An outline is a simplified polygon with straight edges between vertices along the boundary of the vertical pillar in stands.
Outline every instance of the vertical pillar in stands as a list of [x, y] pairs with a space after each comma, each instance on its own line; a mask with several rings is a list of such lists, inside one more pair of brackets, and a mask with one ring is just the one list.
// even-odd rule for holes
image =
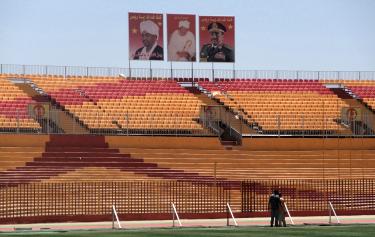
[[278, 137], [280, 137], [280, 131], [281, 123], [280, 118], [280, 114], [278, 114], [277, 117], [277, 121], [278, 133]]
[[17, 133], [19, 133], [19, 109], [16, 110], [17, 122]]

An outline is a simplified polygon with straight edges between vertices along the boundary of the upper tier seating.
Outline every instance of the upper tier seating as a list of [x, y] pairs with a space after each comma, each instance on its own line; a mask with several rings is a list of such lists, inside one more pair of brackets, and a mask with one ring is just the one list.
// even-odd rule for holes
[[98, 105], [102, 108], [116, 120], [123, 128], [136, 129], [176, 129], [199, 130], [203, 127], [192, 119], [199, 117], [199, 110], [202, 103], [193, 95], [174, 81], [162, 80], [153, 81], [149, 80], [122, 80], [121, 82], [110, 84], [101, 84], [102, 92], [95, 91], [95, 88], [82, 88], [89, 97], [96, 101]]
[[68, 78], [60, 77], [35, 76], [31, 75], [29, 77], [39, 87], [53, 99], [67, 110], [77, 117], [91, 129], [114, 129], [118, 127], [112, 122], [111, 117], [91, 100], [80, 90], [80, 86], [95, 85], [98, 83], [109, 82], [107, 83], [119, 81], [121, 79], [117, 77], [66, 77]]
[[358, 96], [374, 110], [375, 110], [375, 81], [370, 81], [362, 80], [364, 81], [352, 80], [347, 80], [342, 82], [356, 95], [357, 96]]
[[340, 118], [341, 108], [347, 105], [328, 89], [323, 86], [318, 80], [277, 80], [255, 79], [253, 80], [239, 80], [208, 82], [198, 82], [202, 87], [212, 92], [215, 97], [219, 99], [234, 110], [244, 114], [247, 119], [257, 123], [264, 130], [338, 130], [342, 128], [335, 121]]
[[159, 129], [188, 130], [192, 132], [203, 130], [202, 126], [193, 120], [199, 116], [199, 110], [202, 103], [192, 94], [182, 87], [176, 82], [172, 80], [143, 80], [123, 79], [119, 77], [67, 77], [69, 78], [57, 77], [49, 78], [32, 76], [31, 79], [57, 102], [80, 119], [85, 124], [91, 129], [116, 129], [120, 128], [135, 129]]
[[6, 78], [4, 77], [0, 77], [0, 129], [6, 131], [12, 131], [16, 129], [35, 131], [40, 130], [40, 125], [36, 121], [32, 119], [28, 113], [28, 105], [35, 102], [29, 97], [20, 89]]

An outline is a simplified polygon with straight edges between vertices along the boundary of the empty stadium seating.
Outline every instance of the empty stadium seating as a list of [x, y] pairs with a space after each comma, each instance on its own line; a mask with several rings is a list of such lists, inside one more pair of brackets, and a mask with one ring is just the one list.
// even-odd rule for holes
[[[34, 152], [35, 157], [32, 159], [23, 156], [24, 152], [20, 152], [25, 148], [13, 149], [12, 152], [21, 153], [10, 161], [5, 153], [1, 158], [2, 165], [0, 168], [0, 184], [14, 185], [46, 180], [56, 176], [69, 177], [68, 173], [73, 172], [76, 174], [75, 181], [80, 182], [88, 180], [98, 180], [97, 174], [106, 169], [106, 175], [113, 177], [112, 169], [116, 173], [122, 171], [126, 174], [132, 172], [133, 174], [128, 177], [127, 175], [123, 176], [120, 180], [128, 179], [133, 180], [136, 175], [153, 177], [157, 179], [166, 179], [191, 181], [202, 180], [208, 181], [213, 179], [213, 177], [190, 172], [183, 169], [172, 169], [159, 167], [157, 163], [151, 162], [146, 162], [141, 158], [132, 158], [130, 153], [120, 153], [118, 149], [110, 149], [102, 136], [82, 136], [78, 137], [66, 136], [52, 136], [50, 141], [46, 144], [45, 151], [39, 156]], [[87, 173], [87, 171], [91, 172], [92, 176], [86, 176], [83, 180], [82, 173]], [[61, 181], [67, 181], [59, 179]]]
[[[200, 107], [207, 101], [198, 98], [177, 83], [181, 81], [185, 83], [185, 79], [170, 80], [161, 78], [136, 80], [132, 78], [126, 79], [118, 77], [48, 76], [42, 75], [14, 75], [2, 74], [4, 88], [12, 88], [20, 93], [17, 98], [10, 97], [0, 101], [2, 129], [13, 129], [17, 127], [32, 128], [34, 132], [40, 129], [40, 125], [29, 117], [26, 109], [19, 109], [32, 100], [16, 86], [6, 78], [20, 78], [28, 80], [40, 89], [62, 108], [68, 112], [83, 126], [92, 132], [130, 133], [143, 134], [186, 134], [213, 135], [210, 131], [198, 123]], [[305, 132], [309, 134], [320, 134], [324, 131], [329, 134], [349, 134], [348, 126], [344, 127], [341, 122], [341, 108], [351, 106], [344, 100], [339, 98], [329, 89], [325, 88], [324, 83], [338, 83], [333, 81], [274, 79], [217, 79], [214, 83], [202, 78], [194, 80], [200, 87], [211, 92], [214, 97], [237, 113], [243, 115], [254, 132], [262, 133]], [[340, 80], [369, 106], [373, 105], [372, 81], [362, 81]], [[18, 123], [14, 116], [21, 118]], [[17, 104], [18, 109], [10, 104]], [[12, 93], [16, 91], [9, 91], [8, 95]], [[13, 98], [11, 103], [8, 98]], [[22, 94], [26, 96], [21, 98]]]
[[36, 132], [40, 130], [40, 125], [34, 120], [30, 116], [28, 112], [28, 105], [34, 102], [34, 101], [15, 85], [10, 81], [6, 78], [0, 78], [0, 130], [7, 132], [14, 132], [18, 130], [27, 131], [31, 131]]
[[343, 81], [345, 86], [349, 89], [357, 96], [361, 99], [374, 110], [375, 108], [375, 83], [374, 81], [370, 81], [362, 80], [364, 81], [352, 80]]
[[74, 77], [65, 78], [61, 77], [50, 78], [33, 76], [29, 78], [46, 92], [54, 100], [77, 117], [91, 129], [111, 129], [150, 130], [185, 130], [189, 132], [200, 131], [204, 128], [194, 120], [199, 116], [200, 100], [195, 97], [173, 80], [144, 80], [124, 79], [117, 77], [108, 78]]
[[[57, 216], [68, 218], [79, 215], [102, 215], [110, 219], [112, 204], [128, 218], [143, 219], [162, 213], [170, 219], [170, 203], [175, 201], [180, 212], [197, 214], [206, 213], [220, 213], [224, 218], [229, 202], [236, 215], [250, 215], [267, 211], [267, 200], [272, 188], [280, 188], [287, 200], [292, 212], [304, 210], [326, 214], [328, 199], [340, 210], [374, 211], [375, 143], [371, 137], [356, 137], [352, 124], [344, 122], [341, 116], [342, 108], [360, 104], [365, 111], [373, 115], [375, 104], [375, 82], [346, 80], [236, 79], [217, 79], [212, 82], [205, 78], [128, 78], [113, 76], [76, 76], [0, 74], [0, 132], [20, 132], [27, 131], [52, 134], [0, 134], [0, 222], [14, 222], [16, 218], [38, 217], [42, 221], [60, 221]], [[33, 120], [29, 115], [27, 106], [40, 98], [59, 116], [49, 119], [57, 129], [45, 130], [42, 122]], [[235, 131], [240, 131], [236, 135], [240, 142], [225, 142], [223, 138]], [[359, 130], [373, 132], [372, 117], [361, 124], [365, 129]], [[343, 97], [325, 83], [337, 84], [336, 88], [344, 93]], [[216, 114], [206, 106], [219, 106]], [[76, 124], [80, 126], [80, 135], [74, 135]], [[315, 136], [301, 138], [306, 132]], [[209, 110], [213, 116], [202, 117]], [[350, 91], [357, 95], [352, 98]], [[57, 135], [53, 132], [67, 134]]]
[[[65, 207], [63, 192], [65, 188], [70, 190], [67, 195], [72, 199], [80, 198], [96, 198], [99, 190], [110, 190], [115, 185], [122, 185], [116, 192], [116, 198], [121, 202], [120, 194], [134, 201], [122, 204], [125, 212], [129, 212], [131, 207], [143, 213], [146, 202], [150, 212], [160, 210], [156, 201], [149, 203], [149, 196], [144, 196], [147, 189], [147, 195], [157, 195], [162, 201], [170, 195], [166, 184], [161, 189], [157, 184], [163, 185], [162, 181], [172, 181], [183, 182], [182, 189], [177, 189], [191, 192], [180, 200], [186, 210], [196, 210], [194, 195], [205, 199], [205, 211], [212, 211], [207, 203], [215, 207], [220, 200], [215, 199], [218, 191], [213, 186], [216, 182], [221, 192], [229, 191], [232, 208], [236, 212], [242, 212], [244, 202], [241, 181], [251, 179], [251, 187], [256, 190], [256, 200], [266, 200], [270, 190], [275, 186], [275, 180], [287, 180], [281, 188], [290, 203], [291, 210], [298, 210], [300, 202], [314, 206], [317, 202], [316, 197], [335, 194], [333, 188], [321, 186], [322, 179], [353, 180], [362, 180], [374, 178], [375, 164], [373, 145], [373, 141], [366, 139], [364, 141], [348, 139], [342, 141], [336, 137], [323, 142], [319, 138], [303, 141], [307, 143], [302, 148], [300, 139], [276, 138], [270, 140], [246, 139], [242, 147], [232, 150], [225, 150], [215, 138], [192, 138], [188, 140], [181, 139], [178, 144], [179, 138], [163, 137], [148, 137], [140, 140], [136, 137], [118, 136], [107, 137], [88, 135], [75, 136], [59, 135], [51, 135], [46, 142], [42, 139], [38, 142], [24, 141], [22, 146], [15, 147], [17, 138], [7, 137], [9, 141], [0, 141], [3, 145], [0, 149], [0, 187], [4, 198], [16, 195], [18, 201], [7, 201], [17, 217], [22, 217], [22, 211], [39, 213], [43, 205], [55, 205], [47, 203], [59, 203], [55, 213], [87, 213], [84, 205], [79, 200], [75, 206]], [[26, 203], [23, 194], [35, 189], [39, 191], [32, 194], [33, 199]], [[100, 208], [111, 206], [111, 199], [103, 199]], [[368, 186], [353, 190], [352, 194], [359, 193]], [[364, 205], [371, 205], [364, 198], [358, 197]], [[345, 200], [339, 199], [337, 205], [347, 205]], [[259, 210], [264, 210], [263, 203], [257, 203]], [[51, 184], [51, 186], [38, 186], [37, 184]], [[302, 187], [298, 182], [299, 179], [305, 183]], [[292, 201], [294, 197], [298, 196], [298, 201]], [[360, 210], [362, 206], [350, 208]], [[130, 183], [112, 184], [125, 181]], [[38, 203], [37, 197], [44, 201]], [[76, 195], [81, 191], [85, 194]], [[91, 204], [96, 209], [95, 202]], [[204, 193], [202, 187], [207, 189]], [[226, 185], [222, 186], [223, 181]]]
[[63, 78], [65, 77], [28, 76], [30, 79], [56, 102], [65, 109], [70, 112], [91, 129], [116, 129], [117, 127], [113, 122], [109, 115], [88, 98], [79, 88], [80, 86], [89, 85], [94, 85], [98, 83], [103, 83], [103, 81], [112, 82], [118, 81], [120, 78], [110, 77], [71, 77]]
[[[218, 180], [227, 180], [238, 181], [246, 179], [300, 179], [309, 178], [313, 179], [330, 178], [374, 178], [375, 161], [373, 157], [373, 150], [365, 148], [352, 150], [341, 147], [333, 147], [328, 150], [319, 149], [313, 150], [293, 150], [292, 146], [283, 150], [273, 151], [269, 149], [251, 150], [252, 139], [244, 140], [244, 147], [234, 150], [223, 150], [220, 144], [208, 149], [185, 147], [185, 142], [175, 148], [167, 143], [168, 139], [154, 139], [160, 142], [159, 148], [145, 148], [140, 141], [131, 146], [130, 141], [137, 141], [136, 138], [118, 138], [124, 148], [106, 143], [103, 136], [70, 136], [56, 135], [43, 147], [4, 147], [0, 149], [1, 173], [0, 177], [3, 183], [18, 183], [48, 180], [53, 177], [61, 176], [58, 180], [63, 181], [62, 177], [69, 177], [65, 175], [72, 172], [77, 174], [75, 181], [82, 181], [81, 170], [92, 175], [85, 176], [84, 180], [97, 180], [105, 175], [104, 169], [109, 177], [116, 177], [111, 172], [116, 173], [120, 172], [131, 173], [130, 180], [138, 175], [138, 180], [152, 178], [159, 179], [188, 180], [212, 180], [215, 175]], [[115, 179], [126, 179], [127, 175]], [[197, 141], [205, 142], [204, 137]], [[96, 177], [96, 171], [101, 174]], [[357, 145], [361, 146], [360, 140]]]
[[343, 128], [336, 122], [340, 117], [340, 112], [342, 107], [347, 105], [328, 89], [323, 86], [318, 80], [281, 80], [255, 79], [253, 80], [219, 80], [214, 83], [210, 82], [199, 82], [199, 85], [212, 92], [214, 96], [237, 112], [244, 113], [244, 115], [249, 121], [257, 123], [263, 130], [319, 130], [339, 130]]
[[178, 85], [175, 81], [167, 80], [123, 80], [119, 83], [115, 84], [107, 84], [99, 85], [103, 90], [99, 93], [93, 88], [82, 88], [89, 97], [96, 101], [98, 105], [115, 119], [123, 128], [136, 129], [172, 129], [199, 130], [203, 127], [192, 119], [199, 117], [199, 111], [201, 102], [185, 89]]

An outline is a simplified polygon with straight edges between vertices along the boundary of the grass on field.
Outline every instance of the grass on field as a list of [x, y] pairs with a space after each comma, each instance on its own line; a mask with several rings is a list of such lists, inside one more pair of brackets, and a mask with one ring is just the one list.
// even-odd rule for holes
[[169, 237], [173, 236], [194, 237], [265, 237], [273, 236], [282, 237], [294, 237], [298, 236], [309, 237], [354, 237], [373, 237], [375, 234], [375, 225], [344, 225], [342, 226], [302, 226], [282, 228], [258, 227], [205, 228], [179, 228], [143, 229], [104, 231], [93, 230], [91, 231], [67, 231], [53, 232], [49, 231], [37, 232], [0, 233], [0, 237], [7, 236], [27, 236], [32, 237], [37, 236], [56, 237], [54, 236], [71, 237], [115, 237], [119, 236], [124, 237]]

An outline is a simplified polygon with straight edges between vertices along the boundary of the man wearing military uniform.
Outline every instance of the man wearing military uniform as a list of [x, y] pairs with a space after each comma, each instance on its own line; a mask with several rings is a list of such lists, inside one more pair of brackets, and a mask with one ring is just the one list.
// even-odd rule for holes
[[208, 62], [234, 62], [234, 51], [229, 45], [225, 44], [224, 43], [224, 32], [226, 32], [226, 27], [222, 24], [218, 22], [213, 22], [208, 25], [208, 32], [210, 33], [211, 39], [211, 43], [203, 45], [200, 52], [200, 61], [203, 62], [207, 61]]

